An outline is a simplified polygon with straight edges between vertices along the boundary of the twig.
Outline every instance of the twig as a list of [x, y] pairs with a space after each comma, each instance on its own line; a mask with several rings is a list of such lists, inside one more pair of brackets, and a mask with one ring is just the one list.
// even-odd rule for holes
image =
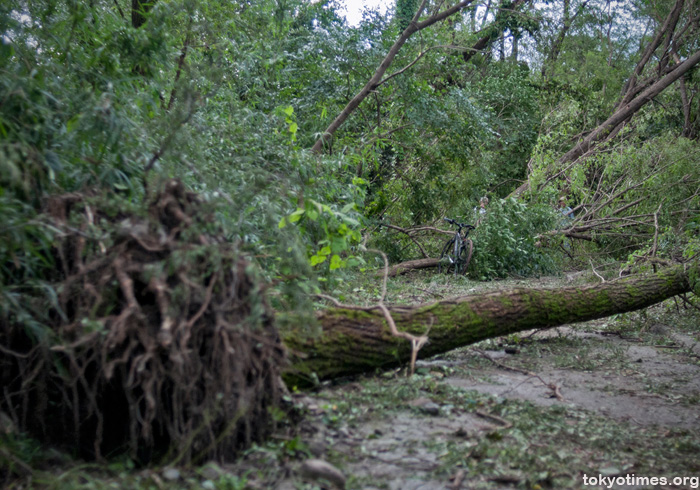
[[416, 336], [407, 332], [402, 332], [398, 330], [389, 310], [384, 303], [387, 292], [388, 273], [389, 267], [387, 256], [382, 251], [374, 249], [369, 249], [366, 251], [380, 254], [384, 261], [384, 270], [382, 284], [382, 292], [377, 304], [367, 307], [343, 304], [334, 298], [330, 296], [322, 294], [316, 294], [317, 297], [331, 301], [336, 307], [346, 309], [365, 311], [370, 311], [378, 308], [382, 313], [388, 325], [391, 334], [396, 337], [403, 338], [410, 341], [412, 349], [410, 368], [410, 376], [415, 372], [415, 366], [418, 352], [429, 340], [427, 335], [431, 328], [432, 324], [428, 327], [425, 334], [421, 336]]
[[14, 357], [26, 359], [30, 357], [36, 349], [36, 347], [24, 354], [17, 352], [11, 350], [6, 348], [2, 345], [0, 343], [0, 352], [4, 354], [14, 356]]
[[589, 260], [592, 270], [597, 277], [600, 278], [603, 283], [607, 282], [606, 281], [605, 278], [598, 273], [595, 268], [593, 264], [591, 259], [589, 259]]
[[466, 473], [463, 469], [459, 469], [455, 474], [453, 478], [452, 477], [453, 482], [449, 485], [448, 484], [448, 489], [453, 490], [459, 490], [466, 475]]
[[428, 294], [434, 296], [438, 298], [442, 298], [443, 296], [442, 294], [436, 293], [426, 289], [418, 287], [414, 285], [411, 285], [412, 287]]
[[155, 164], [162, 156], [169, 147], [180, 128], [189, 122], [189, 121], [196, 111], [196, 104], [192, 102], [187, 113], [182, 119], [176, 123], [172, 132], [165, 137], [157, 151], [152, 156], [144, 168], [142, 180], [145, 182], [148, 174]]
[[541, 378], [540, 376], [533, 372], [503, 364], [497, 361], [484, 352], [478, 349], [472, 349], [486, 359], [490, 361], [497, 366], [503, 369], [508, 370], [526, 375], [537, 379], [545, 386], [552, 391], [553, 396], [557, 398], [557, 400], [561, 401], [565, 401], [557, 385], [553, 383], [548, 383]]
[[444, 230], [436, 227], [430, 226], [421, 226], [423, 227], [412, 228], [407, 230], [411, 233], [416, 233], [422, 231], [431, 231], [452, 236], [454, 236], [454, 231]]
[[375, 249], [368, 249], [368, 251], [380, 254], [382, 256], [384, 263], [384, 268], [382, 284], [382, 293], [378, 304], [383, 305], [387, 292], [388, 273], [389, 267], [388, 259], [385, 253], [379, 250]]
[[124, 13], [119, 4], [117, 0], [114, 0], [114, 3], [122, 19], [125, 19], [125, 17]]
[[485, 412], [476, 409], [474, 413], [480, 417], [491, 420], [496, 422], [500, 425], [505, 429], [511, 428], [514, 425], [508, 421], [496, 415]]
[[181, 76], [183, 69], [188, 50], [191, 40], [191, 28], [192, 20], [190, 19], [187, 29], [187, 32], [182, 50], [178, 59], [178, 64], [173, 85], [168, 103], [166, 107], [166, 111], [170, 111], [173, 105], [174, 101], [176, 97], [177, 89], [177, 85]]
[[559, 246], [562, 250], [563, 251], [569, 256], [569, 258], [573, 260], [573, 255], [566, 249], [562, 243], [560, 243]]
[[[385, 253], [376, 249], [368, 249], [368, 251], [380, 254], [384, 261], [384, 272], [382, 286], [382, 294], [377, 306], [383, 314], [386, 320], [391, 332], [393, 336], [404, 338], [410, 341], [412, 348], [410, 370], [411, 376], [415, 371], [415, 366], [418, 352], [427, 342], [429, 338], [425, 335], [418, 337], [406, 332], [399, 332], [389, 311], [384, 304], [387, 291], [388, 274], [389, 266], [388, 259]], [[431, 329], [428, 326], [428, 331]]]
[[[658, 244], [658, 234], [659, 230], [658, 221], [658, 214], [661, 209], [663, 201], [659, 206], [654, 214], [654, 224], [655, 230], [652, 249], [650, 253], [651, 258], [656, 256]], [[657, 264], [653, 264], [653, 270], [655, 273], [657, 272], [656, 265]]]
[[416, 240], [414, 236], [412, 236], [410, 232], [405, 229], [399, 227], [394, 225], [384, 224], [381, 225], [391, 229], [396, 230], [407, 235], [418, 247], [424, 258], [430, 258], [429, 256], [421, 244]]
[[17, 466], [17, 468], [23, 476], [29, 476], [33, 474], [32, 468], [19, 458], [10, 452], [1, 447], [0, 448], [0, 454]]
[[683, 295], [679, 295], [682, 300], [684, 303], [686, 305], [699, 311], [700, 311], [700, 307], [697, 306], [690, 302], [690, 301], [686, 296], [685, 294], [681, 294]]
[[382, 80], [376, 84], [375, 88], [378, 87], [387, 82], [391, 79], [403, 73], [409, 69], [413, 66], [426, 54], [430, 51], [437, 49], [449, 49], [458, 51], [462, 52], [467, 51], [471, 48], [466, 48], [458, 46], [450, 45], [436, 45], [428, 48], [420, 52], [415, 59], [403, 68], [389, 75]]

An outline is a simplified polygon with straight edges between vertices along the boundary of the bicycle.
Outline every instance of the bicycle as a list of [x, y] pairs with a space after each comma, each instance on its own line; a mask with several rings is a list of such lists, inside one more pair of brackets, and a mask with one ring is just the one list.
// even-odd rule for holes
[[[458, 227], [454, 236], [444, 246], [438, 264], [438, 269], [440, 273], [444, 272], [449, 273], [450, 269], [454, 269], [454, 275], [465, 274], [473, 253], [473, 242], [468, 237], [470, 231], [476, 229], [472, 225], [461, 223], [449, 218], [444, 218], [445, 221]], [[465, 230], [463, 235], [462, 230]]]

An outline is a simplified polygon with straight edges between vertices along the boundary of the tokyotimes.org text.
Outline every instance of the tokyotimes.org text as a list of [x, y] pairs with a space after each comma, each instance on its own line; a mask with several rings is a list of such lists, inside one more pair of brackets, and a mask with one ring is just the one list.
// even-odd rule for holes
[[640, 476], [633, 474], [628, 474], [625, 476], [615, 476], [591, 475], [583, 474], [583, 486], [593, 486], [605, 488], [612, 488], [620, 486], [665, 486], [672, 485], [676, 487], [694, 489], [700, 488], [700, 476], [652, 477]]

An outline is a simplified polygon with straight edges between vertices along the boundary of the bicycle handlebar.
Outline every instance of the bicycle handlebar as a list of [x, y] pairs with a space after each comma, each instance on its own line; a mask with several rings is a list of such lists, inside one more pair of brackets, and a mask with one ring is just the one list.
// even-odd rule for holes
[[447, 218], [443, 218], [444, 220], [445, 221], [449, 223], [457, 226], [460, 228], [466, 228], [472, 230], [476, 229], [473, 225], [462, 223], [460, 223], [453, 219]]

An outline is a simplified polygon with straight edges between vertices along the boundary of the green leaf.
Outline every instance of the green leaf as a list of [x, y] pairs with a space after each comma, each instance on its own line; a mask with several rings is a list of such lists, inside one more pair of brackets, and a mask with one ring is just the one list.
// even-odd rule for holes
[[319, 249], [318, 255], [325, 256], [330, 255], [331, 253], [331, 247], [329, 246], [323, 246], [320, 251]]
[[76, 115], [69, 119], [66, 123], [66, 131], [69, 133], [76, 129], [80, 118], [80, 114], [76, 114]]
[[363, 264], [366, 262], [360, 257], [354, 257], [354, 256], [347, 259], [346, 264], [349, 267], [355, 267], [359, 265]]
[[286, 219], [284, 216], [280, 221], [278, 225], [278, 228], [281, 229], [285, 227], [286, 225]]
[[310, 209], [306, 211], [306, 213], [307, 217], [313, 221], [315, 221], [318, 219], [319, 215], [318, 211], [317, 211], [313, 209]]
[[295, 211], [291, 214], [290, 214], [288, 218], [291, 223], [295, 223], [295, 222], [299, 221], [304, 214], [305, 210], [300, 208]]
[[12, 45], [8, 43], [6, 44], [3, 39], [3, 41], [0, 41], [0, 59], [5, 60], [7, 60], [11, 58], [14, 54], [14, 49]]
[[294, 112], [294, 110], [292, 106], [291, 105], [286, 107], [283, 110], [283, 112], [289, 116], [291, 116]]
[[340, 218], [346, 223], [352, 226], [358, 226], [361, 224], [357, 220], [346, 215], [342, 213], [337, 213]]
[[331, 241], [331, 247], [326, 247], [333, 250], [332, 251], [337, 253], [343, 251], [347, 249], [347, 242], [345, 238], [341, 237], [333, 237]]
[[334, 255], [331, 257], [330, 266], [330, 270], [334, 270], [339, 268], [343, 266], [343, 262], [341, 259], [338, 255]]
[[326, 256], [316, 255], [314, 255], [310, 257], [310, 262], [311, 266], [314, 266], [323, 262], [326, 260]]

